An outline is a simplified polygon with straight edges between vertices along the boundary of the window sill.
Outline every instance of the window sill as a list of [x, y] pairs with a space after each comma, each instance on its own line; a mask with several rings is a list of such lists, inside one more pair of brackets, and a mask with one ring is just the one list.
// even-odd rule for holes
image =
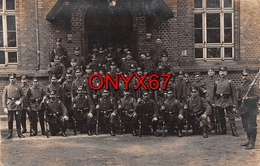
[[0, 77], [8, 77], [8, 74], [12, 73], [16, 73], [16, 74], [18, 77], [23, 74], [27, 74], [30, 77], [48, 77], [48, 75], [45, 71], [45, 70], [34, 71], [32, 70], [17, 70], [17, 66], [13, 67], [15, 66], [10, 67], [10, 66], [3, 68], [5, 67], [0, 66]]

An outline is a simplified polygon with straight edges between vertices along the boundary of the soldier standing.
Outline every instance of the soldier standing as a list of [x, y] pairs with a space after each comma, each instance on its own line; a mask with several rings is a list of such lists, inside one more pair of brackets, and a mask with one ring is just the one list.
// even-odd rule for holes
[[155, 62], [151, 59], [151, 57], [150, 53], [146, 53], [145, 58], [143, 61], [143, 62], [141, 66], [143, 70], [148, 72], [149, 73], [154, 73], [154, 72], [156, 68]]
[[76, 60], [77, 66], [79, 66], [82, 70], [85, 66], [85, 62], [84, 59], [80, 54], [80, 47], [75, 47], [74, 50], [74, 54], [73, 58]]
[[190, 80], [189, 75], [190, 74], [186, 73], [184, 75], [184, 82], [182, 86], [182, 103], [185, 104], [187, 100], [190, 96], [191, 95], [190, 90], [190, 89], [192, 85], [191, 81]]
[[158, 65], [156, 71], [156, 72], [160, 74], [165, 73], [171, 72], [170, 71], [170, 67], [171, 65], [169, 61], [168, 63], [168, 56], [165, 54], [164, 53], [161, 57], [162, 60], [161, 61]]
[[249, 78], [249, 74], [247, 70], [243, 70], [242, 73], [242, 77], [243, 83], [239, 86], [238, 91], [238, 104], [240, 115], [241, 113], [242, 122], [244, 130], [247, 134], [247, 142], [241, 144], [241, 146], [246, 146], [245, 149], [248, 150], [253, 149], [255, 148], [255, 144], [257, 133], [257, 123], [256, 119], [257, 119], [258, 108], [257, 103], [259, 99], [257, 91], [257, 89], [254, 84], [256, 80], [253, 80], [253, 81]]
[[211, 106], [216, 107], [218, 121], [220, 122], [220, 126], [221, 128], [218, 134], [225, 134], [227, 133], [226, 128], [226, 124], [224, 108], [226, 111], [227, 115], [231, 127], [232, 133], [233, 136], [237, 137], [239, 136], [237, 132], [236, 131], [235, 117], [234, 115], [233, 108], [236, 108], [237, 102], [237, 98], [235, 86], [232, 80], [230, 80], [226, 78], [227, 72], [227, 68], [225, 67], [221, 67], [219, 68], [219, 72], [220, 78], [216, 82], [214, 88], [214, 102]]
[[182, 95], [182, 91], [184, 82], [183, 78], [183, 74], [184, 74], [182, 70], [181, 69], [178, 73], [178, 78], [179, 78], [176, 82], [176, 99], [180, 100], [181, 103], [182, 101], [182, 97], [181, 99]]
[[52, 75], [51, 77], [51, 81], [50, 79], [51, 83], [50, 84], [46, 86], [46, 94], [49, 98], [50, 92], [54, 90], [56, 92], [56, 96], [54, 96], [63, 101], [65, 100], [64, 90], [61, 86], [61, 85], [57, 83], [57, 79], [56, 75]]
[[44, 97], [40, 105], [42, 109], [46, 108], [46, 116], [47, 122], [45, 123], [49, 123], [50, 131], [51, 135], [54, 136], [60, 132], [61, 130], [63, 138], [64, 137], [67, 137], [66, 133], [65, 133], [68, 127], [68, 119], [69, 121], [67, 114], [68, 116], [67, 110], [65, 106], [61, 100], [57, 98], [56, 94], [58, 93], [54, 90], [52, 90], [49, 95], [50, 99], [46, 99], [48, 98]]
[[160, 37], [157, 37], [156, 39], [156, 43], [152, 48], [150, 52], [152, 57], [152, 58], [156, 64], [156, 67], [160, 61], [161, 63], [161, 56], [164, 54], [168, 55], [167, 54], [166, 48], [162, 45], [162, 41]]
[[28, 75], [24, 74], [22, 75], [21, 76], [21, 87], [25, 96], [23, 101], [21, 105], [22, 106], [21, 115], [21, 125], [23, 129], [22, 128], [22, 133], [26, 133], [27, 132], [26, 125], [26, 113], [29, 117], [30, 118], [28, 109], [29, 105], [28, 106], [29, 102], [27, 96], [27, 92], [29, 88], [28, 79]]
[[205, 92], [206, 94], [206, 89], [204, 88], [205, 86], [205, 82], [202, 82], [201, 77], [201, 76], [200, 72], [195, 72], [194, 75], [194, 83], [193, 81], [192, 86], [196, 87], [197, 89], [198, 87], [199, 92], [199, 96], [202, 97], [204, 97]]
[[90, 96], [86, 94], [84, 94], [83, 87], [81, 86], [79, 86], [77, 90], [78, 95], [74, 98], [73, 107], [74, 114], [74, 118], [78, 121], [79, 125], [80, 132], [83, 133], [85, 124], [87, 124], [87, 132], [90, 137], [92, 134], [92, 130], [91, 123], [93, 118], [94, 110], [94, 105], [92, 100]]
[[117, 105], [115, 99], [109, 95], [109, 91], [105, 89], [106, 90], [103, 90], [102, 96], [99, 100], [98, 104], [96, 107], [97, 111], [101, 112], [99, 113], [100, 117], [98, 117], [101, 121], [104, 130], [106, 126], [109, 120], [110, 128], [110, 134], [111, 136], [115, 136], [115, 127], [117, 111]]
[[37, 135], [37, 111], [40, 123], [42, 135], [45, 135], [44, 117], [44, 109], [41, 108], [40, 105], [41, 102], [45, 94], [45, 93], [42, 87], [39, 86], [38, 80], [35, 76], [33, 79], [33, 86], [29, 88], [27, 95], [30, 105], [30, 125], [31, 127], [30, 132], [30, 136], [34, 136]]
[[76, 74], [76, 79], [72, 82], [70, 95], [72, 100], [72, 102], [73, 102], [75, 95], [76, 97], [76, 92], [79, 86], [82, 86], [84, 90], [87, 90], [87, 81], [82, 77], [82, 73], [81, 68], [77, 68], [76, 71], [75, 76]]
[[56, 48], [54, 48], [50, 55], [49, 62], [54, 62], [54, 59], [56, 55], [59, 57], [60, 57], [61, 61], [65, 66], [67, 69], [69, 66], [69, 58], [66, 48], [62, 47], [61, 42], [62, 44], [62, 40], [61, 38], [57, 38], [56, 41]]
[[208, 73], [207, 73], [208, 75], [204, 81], [205, 85], [205, 91], [206, 89], [205, 98], [208, 103], [209, 103], [212, 108], [212, 109], [214, 112], [211, 113], [210, 117], [212, 129], [214, 130], [216, 126], [215, 127], [214, 119], [215, 117], [214, 116], [215, 112], [213, 108], [212, 106], [213, 102], [212, 100], [213, 98], [213, 93], [214, 85], [217, 80], [217, 77], [215, 77], [215, 72], [213, 68], [209, 68], [211, 69], [208, 69]]
[[24, 94], [22, 88], [18, 85], [16, 83], [16, 75], [17, 74], [13, 73], [9, 75], [9, 80], [10, 84], [9, 85], [4, 87], [2, 99], [3, 104], [4, 112], [8, 114], [8, 136], [5, 138], [8, 139], [12, 138], [13, 126], [13, 117], [15, 116], [17, 132], [18, 137], [23, 138], [24, 138], [24, 135], [22, 135], [21, 130], [21, 126], [20, 122], [21, 118], [21, 104], [23, 100], [24, 96]]

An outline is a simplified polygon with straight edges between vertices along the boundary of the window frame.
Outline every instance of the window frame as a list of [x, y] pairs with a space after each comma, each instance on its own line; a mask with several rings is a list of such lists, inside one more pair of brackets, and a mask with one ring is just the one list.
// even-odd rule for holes
[[[202, 58], [196, 58], [195, 55], [195, 50], [194, 53], [195, 61], [212, 61], [223, 60], [221, 61], [228, 60], [234, 60], [235, 58], [234, 54], [235, 56], [234, 50], [235, 52], [235, 46], [234, 42], [235, 38], [234, 21], [235, 18], [234, 13], [235, 13], [234, 8], [234, 0], [232, 0], [232, 4], [231, 7], [225, 7], [224, 9], [224, 1], [226, 0], [220, 0], [220, 7], [216, 8], [206, 8], [206, 0], [202, 0], [202, 8], [195, 8], [195, 4], [193, 6], [194, 26], [195, 24], [195, 14], [201, 14], [202, 16], [202, 43], [195, 43], [195, 34], [194, 37], [194, 50], [197, 48], [201, 48], [203, 49], [203, 53]], [[220, 14], [220, 43], [207, 43], [207, 14], [211, 14], [212, 13], [216, 13]], [[225, 13], [230, 13], [232, 17], [232, 24], [231, 22], [232, 28], [232, 42], [228, 43], [223, 42], [225, 38], [224, 29], [225, 31], [224, 23]], [[220, 46], [220, 57], [218, 58], [208, 58], [207, 55], [207, 48], [219, 48]], [[225, 48], [232, 48], [232, 56], [230, 57], [225, 57]], [[195, 26], [194, 28], [194, 35], [195, 33]], [[193, 2], [195, 3], [195, 0]]]
[[[0, 9], [0, 16], [2, 16], [3, 36], [3, 47], [0, 47], [0, 51], [2, 51], [4, 52], [5, 60], [5, 64], [0, 64], [0, 66], [15, 65], [19, 64], [18, 63], [18, 48], [17, 43], [18, 45], [17, 34], [17, 25], [16, 8], [16, 1], [14, 0], [14, 10], [7, 10], [6, 7], [6, 1], [8, 0], [2, 0], [2, 9]], [[8, 46], [8, 36], [7, 21], [7, 17], [10, 16], [14, 16], [15, 18], [15, 31], [16, 45], [17, 46], [13, 47]], [[16, 56], [17, 62], [9, 62], [9, 55], [8, 57], [9, 52], [16, 52]]]

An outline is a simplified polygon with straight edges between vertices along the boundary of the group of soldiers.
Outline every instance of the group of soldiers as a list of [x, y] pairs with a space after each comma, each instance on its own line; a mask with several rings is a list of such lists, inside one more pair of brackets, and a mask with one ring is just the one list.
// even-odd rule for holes
[[[169, 134], [176, 134], [181, 138], [183, 135], [182, 131], [186, 129], [186, 136], [190, 128], [194, 134], [202, 133], [204, 138], [208, 138], [208, 132], [215, 130], [216, 134], [227, 134], [225, 115], [228, 117], [233, 137], [238, 137], [235, 120], [234, 110], [240, 110], [244, 129], [247, 133], [248, 141], [242, 145], [249, 149], [253, 149], [255, 145], [256, 135], [256, 122], [258, 95], [257, 90], [254, 85], [256, 78], [252, 81], [248, 76], [249, 74], [247, 70], [243, 70], [242, 75], [243, 83], [237, 90], [232, 80], [226, 78], [227, 74], [227, 67], [219, 67], [219, 76], [215, 75], [215, 71], [212, 67], [207, 71], [208, 76], [203, 81], [199, 72], [193, 73], [195, 81], [191, 81], [191, 75], [187, 72], [181, 70], [176, 73], [171, 72], [166, 50], [161, 44], [161, 39], [156, 39], [157, 45], [148, 53], [141, 55], [142, 60], [138, 63], [132, 59], [132, 54], [127, 47], [123, 50], [118, 47], [115, 51], [111, 45], [106, 49], [94, 47], [90, 56], [92, 61], [85, 65], [85, 60], [80, 54], [80, 47], [74, 47], [75, 55], [70, 59], [65, 48], [61, 46], [61, 40], [59, 37], [56, 41], [57, 46], [50, 55], [50, 63], [46, 71], [50, 74], [49, 81], [51, 83], [44, 88], [39, 86], [37, 77], [32, 78], [33, 85], [29, 88], [27, 75], [21, 75], [21, 86], [16, 84], [16, 74], [10, 74], [9, 77], [10, 84], [4, 88], [3, 95], [3, 103], [4, 111], [8, 113], [8, 126], [9, 132], [7, 138], [12, 138], [13, 122], [13, 115], [16, 119], [17, 133], [20, 138], [25, 136], [21, 133], [26, 133], [26, 113], [28, 113], [30, 122], [30, 135], [33, 136], [37, 135], [37, 122], [39, 118], [42, 135], [46, 134], [67, 136], [65, 132], [68, 128], [74, 130], [74, 135], [78, 131], [92, 135], [92, 131], [96, 128], [96, 134], [101, 130], [115, 136], [116, 131], [123, 132], [131, 132], [133, 136], [137, 136], [137, 128], [141, 137], [141, 133], [152, 133], [156, 136], [160, 136], [157, 132], [158, 127], [163, 128], [163, 134], [166, 127]], [[88, 84], [90, 75], [98, 73], [103, 76], [107, 73], [112, 76], [115, 74], [123, 74], [127, 78], [129, 74], [137, 74], [139, 75], [157, 73], [169, 73], [173, 75], [168, 83], [166, 91], [161, 86], [156, 91], [140, 89], [134, 91], [131, 82], [135, 85], [136, 80], [132, 80], [129, 85], [129, 89], [125, 89], [125, 83], [119, 82], [119, 89], [108, 88], [96, 91], [91, 89]], [[92, 84], [98, 86], [101, 81], [97, 79], [93, 79]], [[159, 78], [160, 83], [165, 80]]]

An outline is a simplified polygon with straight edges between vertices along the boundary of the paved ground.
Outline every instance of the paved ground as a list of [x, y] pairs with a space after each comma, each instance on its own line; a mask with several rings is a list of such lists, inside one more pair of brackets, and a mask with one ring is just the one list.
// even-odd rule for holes
[[68, 131], [68, 137], [64, 138], [60, 136], [51, 137], [47, 139], [45, 136], [30, 137], [28, 132], [25, 134], [26, 138], [20, 140], [15, 133], [15, 138], [8, 140], [4, 138], [7, 134], [7, 124], [6, 119], [2, 115], [1, 128], [1, 152], [0, 150], [1, 161], [0, 165], [13, 166], [19, 165], [23, 166], [50, 165], [60, 166], [71, 165], [86, 165], [90, 166], [95, 165], [106, 165], [139, 166], [164, 165], [168, 166], [173, 165], [194, 165], [198, 166], [207, 165], [247, 166], [260, 166], [260, 136], [257, 139], [256, 149], [248, 151], [244, 150], [239, 144], [245, 140], [246, 136], [241, 127], [241, 121], [237, 119], [239, 138], [231, 136], [230, 129], [228, 135], [219, 135], [211, 134], [208, 139], [203, 139], [201, 135], [195, 135], [187, 137], [178, 138], [177, 136], [155, 137], [151, 135], [147, 135], [140, 137], [134, 137], [130, 134], [116, 135], [114, 138], [107, 134], [95, 136], [80, 135], [74, 136], [72, 131]]

